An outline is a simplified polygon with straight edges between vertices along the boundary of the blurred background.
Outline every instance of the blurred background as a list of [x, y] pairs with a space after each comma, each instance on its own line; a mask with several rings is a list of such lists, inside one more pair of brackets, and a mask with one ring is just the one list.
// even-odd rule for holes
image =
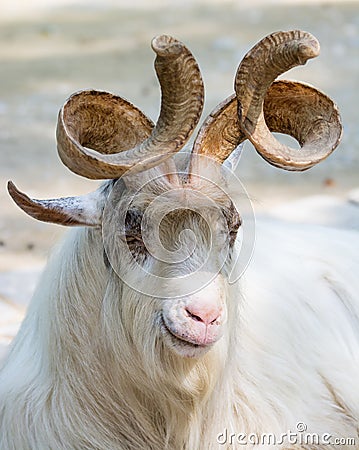
[[71, 93], [86, 87], [114, 92], [130, 100], [155, 121], [158, 115], [160, 100], [159, 89], [153, 68], [154, 55], [150, 47], [151, 38], [159, 34], [169, 34], [183, 41], [197, 58], [203, 74], [206, 91], [205, 115], [209, 113], [218, 103], [233, 92], [233, 81], [238, 64], [246, 52], [264, 36], [278, 30], [301, 29], [311, 32], [321, 42], [321, 55], [304, 66], [291, 71], [283, 77], [310, 83], [328, 94], [338, 105], [342, 116], [344, 131], [342, 142], [332, 156], [318, 166], [304, 173], [286, 173], [269, 165], [256, 154], [250, 144], [246, 144], [238, 173], [254, 202], [257, 214], [278, 215], [290, 220], [317, 221], [339, 226], [358, 227], [359, 147], [358, 115], [359, 95], [359, 1], [274, 0], [51, 0], [0, 0], [0, 353], [17, 330], [35, 283], [51, 248], [65, 230], [58, 226], [39, 223], [22, 213], [11, 201], [6, 190], [7, 180], [13, 180], [20, 189], [35, 197], [48, 198], [81, 194], [96, 189], [97, 182], [86, 180], [71, 173], [61, 164], [56, 152], [55, 131], [58, 110]]

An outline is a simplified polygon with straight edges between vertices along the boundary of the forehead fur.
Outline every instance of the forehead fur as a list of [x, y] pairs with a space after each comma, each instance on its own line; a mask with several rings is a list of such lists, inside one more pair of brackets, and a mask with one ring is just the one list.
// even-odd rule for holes
[[126, 187], [124, 194], [133, 197], [132, 205], [142, 209], [155, 200], [159, 205], [162, 203], [170, 203], [177, 204], [184, 208], [204, 208], [214, 206], [226, 209], [231, 207], [231, 201], [232, 195], [235, 195], [235, 185], [231, 186], [231, 183], [221, 165], [212, 160], [206, 159], [196, 166], [197, 170], [189, 176], [186, 165], [182, 159], [179, 163], [172, 158], [171, 164], [166, 163], [145, 172], [139, 174], [126, 176], [124, 180]]

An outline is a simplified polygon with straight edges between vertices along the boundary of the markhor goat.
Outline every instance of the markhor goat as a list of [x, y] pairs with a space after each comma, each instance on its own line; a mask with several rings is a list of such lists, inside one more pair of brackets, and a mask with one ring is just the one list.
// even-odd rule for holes
[[[168, 36], [160, 36], [151, 43], [157, 56], [155, 65], [162, 91], [161, 113], [155, 126], [140, 110], [121, 98], [105, 92], [85, 91], [73, 94], [60, 111], [57, 130], [58, 150], [63, 163], [75, 173], [90, 178], [107, 180], [97, 191], [86, 196], [51, 200], [33, 200], [9, 183], [9, 192], [18, 205], [36, 219], [66, 225], [80, 225], [50, 260], [0, 374], [0, 450], [96, 450], [137, 449], [202, 450], [223, 448], [340, 449], [359, 448], [358, 426], [359, 422], [359, 239], [358, 232], [266, 222], [256, 224], [256, 248], [248, 268], [240, 278], [233, 275], [234, 265], [243, 263], [243, 249], [250, 235], [236, 205], [236, 188], [225, 173], [236, 166], [242, 140], [249, 139], [268, 162], [286, 170], [305, 170], [327, 157], [339, 143], [341, 132], [340, 117], [332, 100], [314, 88], [298, 82], [274, 81], [281, 73], [319, 54], [318, 40], [304, 31], [277, 32], [261, 40], [243, 59], [235, 77], [235, 94], [220, 104], [205, 121], [189, 154], [180, 152], [198, 122], [203, 106], [203, 85], [198, 66], [185, 45]], [[279, 143], [270, 131], [290, 134], [300, 142], [301, 150], [294, 150]]]

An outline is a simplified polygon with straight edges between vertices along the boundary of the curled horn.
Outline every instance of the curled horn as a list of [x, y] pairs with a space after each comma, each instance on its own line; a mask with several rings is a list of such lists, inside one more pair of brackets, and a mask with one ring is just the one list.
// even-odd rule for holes
[[[193, 154], [206, 154], [213, 157], [219, 162], [223, 162], [237, 146], [247, 138], [251, 141], [260, 155], [272, 165], [288, 170], [302, 171], [311, 167], [326, 158], [338, 146], [342, 131], [339, 113], [336, 106], [331, 99], [321, 92], [306, 84], [292, 81], [274, 81], [276, 77], [293, 67], [300, 65], [319, 54], [319, 43], [311, 34], [301, 31], [276, 32], [263, 39], [250, 50], [239, 65], [235, 79], [235, 94], [224, 101], [211, 113], [200, 130], [193, 148]], [[302, 148], [296, 150], [282, 144], [272, 135], [270, 131], [288, 134], [296, 138]]]
[[120, 177], [123, 173], [132, 168], [136, 172], [143, 171], [161, 163], [183, 147], [197, 124], [203, 108], [204, 88], [199, 68], [192, 54], [182, 43], [169, 36], [162, 35], [152, 40], [152, 47], [156, 54], [155, 67], [162, 93], [161, 110], [156, 126], [152, 129], [152, 123], [135, 107], [119, 97], [96, 91], [86, 91], [75, 94], [64, 104], [59, 114], [57, 130], [58, 152], [64, 164], [72, 171], [87, 178], [98, 179], [111, 179]]

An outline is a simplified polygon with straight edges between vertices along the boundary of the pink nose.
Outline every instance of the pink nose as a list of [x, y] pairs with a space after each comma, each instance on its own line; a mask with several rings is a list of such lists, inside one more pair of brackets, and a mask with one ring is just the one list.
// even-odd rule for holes
[[194, 303], [186, 306], [186, 311], [189, 317], [195, 321], [204, 323], [206, 326], [211, 324], [216, 326], [216, 323], [220, 317], [222, 313], [222, 308], [217, 305], [205, 304], [199, 305]]

